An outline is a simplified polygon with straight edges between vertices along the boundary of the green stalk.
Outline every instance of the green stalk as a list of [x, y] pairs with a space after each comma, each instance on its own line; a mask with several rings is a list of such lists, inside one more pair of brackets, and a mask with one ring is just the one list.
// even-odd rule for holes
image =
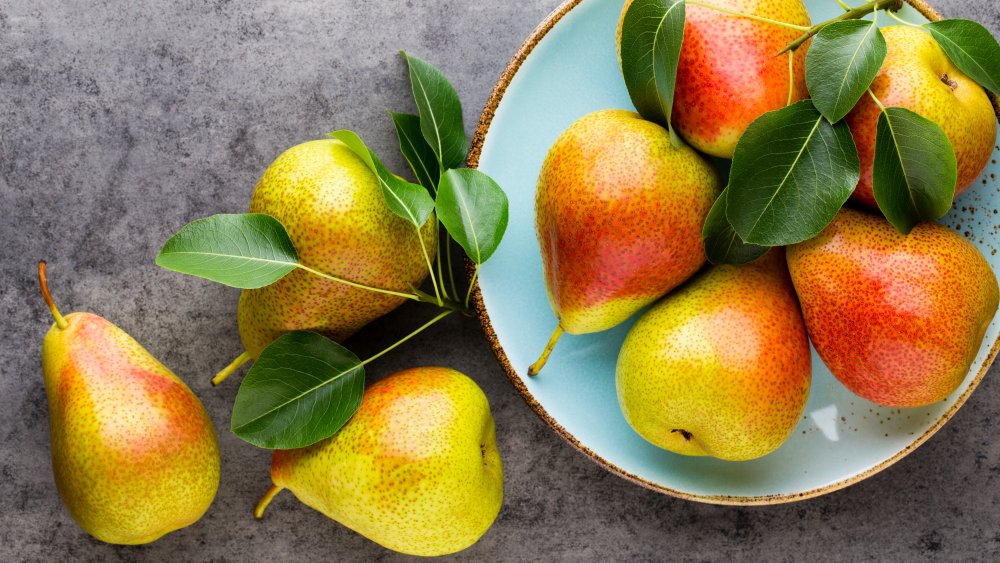
[[453, 310], [448, 310], [439, 314], [429, 321], [389, 347], [361, 362], [362, 366], [366, 365], [396, 348], [426, 329], [454, 312]]
[[337, 277], [309, 267], [300, 263], [296, 266], [303, 270], [328, 280], [336, 282], [353, 287], [370, 291], [399, 297], [414, 300], [419, 300], [418, 295], [400, 292], [386, 289], [369, 286], [342, 278]]
[[790, 43], [781, 51], [776, 56], [798, 49], [803, 44], [830, 24], [847, 20], [860, 19], [879, 10], [886, 10], [892, 12], [897, 11], [903, 7], [903, 0], [872, 0], [866, 4], [856, 8], [852, 8], [839, 16], [812, 26], [799, 37]]
[[811, 28], [807, 26], [802, 26], [745, 13], [709, 4], [694, 0], [686, 0], [686, 4], [698, 6], [724, 13], [749, 19], [801, 31], [807, 31]]

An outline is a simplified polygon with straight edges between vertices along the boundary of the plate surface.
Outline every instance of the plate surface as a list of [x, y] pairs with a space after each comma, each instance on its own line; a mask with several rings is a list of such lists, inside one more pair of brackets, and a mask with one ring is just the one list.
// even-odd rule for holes
[[[647, 443], [631, 429], [619, 410], [615, 388], [615, 362], [623, 340], [635, 318], [608, 332], [581, 336], [566, 335], [559, 343], [543, 373], [535, 379], [526, 375], [528, 365], [535, 360], [556, 324], [546, 296], [534, 226], [535, 181], [548, 147], [570, 123], [593, 110], [632, 107], [617, 66], [615, 36], [622, 0], [571, 0], [555, 11], [524, 44], [502, 76], [484, 112], [470, 159], [502, 185], [510, 198], [510, 223], [502, 245], [480, 272], [477, 300], [483, 327], [511, 381], [537, 413], [563, 438], [611, 471], [651, 489], [698, 501], [727, 504], [767, 504], [800, 500], [842, 488], [871, 475], [905, 456], [942, 426], [965, 401], [995, 357], [999, 322], [992, 323], [970, 373], [959, 389], [945, 401], [924, 408], [892, 409], [876, 406], [850, 393], [834, 378], [814, 352], [812, 387], [804, 416], [790, 439], [778, 451], [753, 462], [731, 462], [675, 455]], [[978, 244], [995, 271], [1000, 271], [1000, 228], [997, 151], [980, 181], [964, 195], [944, 222]], [[827, 0], [806, 0], [814, 22], [838, 15], [837, 3]], [[900, 15], [919, 23], [936, 14], [923, 2], [915, 0]]]

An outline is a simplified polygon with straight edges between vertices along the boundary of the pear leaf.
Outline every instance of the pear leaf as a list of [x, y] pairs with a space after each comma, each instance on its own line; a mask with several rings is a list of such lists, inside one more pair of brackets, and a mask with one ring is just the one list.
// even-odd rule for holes
[[409, 164], [418, 182], [433, 194], [436, 192], [440, 171], [434, 152], [422, 136], [419, 116], [405, 113], [390, 112], [399, 141], [400, 151]]
[[781, 109], [766, 113], [751, 123], [737, 144], [730, 172], [726, 214], [731, 225], [744, 241], [763, 246], [784, 246], [812, 238], [826, 227], [854, 190], [860, 177], [860, 161], [851, 132], [844, 121], [831, 125], [809, 100], [804, 100]]
[[847, 115], [865, 93], [880, 70], [887, 53], [886, 40], [874, 21], [848, 20], [833, 23], [823, 28], [813, 39], [806, 56], [805, 77], [814, 105], [830, 122], [835, 123]]
[[939, 125], [908, 109], [900, 107], [888, 107], [881, 113], [877, 122], [872, 184], [874, 197], [880, 209], [892, 225], [907, 235], [919, 221], [936, 219], [948, 213], [955, 195], [957, 179], [957, 160], [952, 144]]
[[626, 11], [622, 21], [620, 44], [620, 60], [623, 77], [632, 102], [638, 112], [646, 119], [660, 124], [667, 128], [675, 147], [681, 143], [670, 123], [675, 91], [677, 70], [684, 37], [685, 13], [685, 2], [681, 0], [634, 0]]
[[728, 187], [717, 199], [710, 210], [705, 222], [702, 235], [708, 260], [714, 264], [743, 264], [751, 262], [768, 252], [769, 248], [744, 242], [732, 227], [726, 216]]
[[340, 141], [350, 148], [372, 171], [376, 176], [382, 189], [383, 196], [390, 210], [396, 215], [412, 223], [419, 229], [427, 220], [434, 208], [434, 201], [424, 187], [406, 181], [390, 172], [364, 143], [355, 132], [347, 130], [341, 130], [328, 134], [333, 138]]
[[420, 126], [423, 137], [436, 156], [440, 169], [458, 168], [464, 165], [468, 151], [468, 141], [465, 132], [460, 101], [457, 93], [444, 74], [428, 62], [401, 52], [407, 63], [411, 82], [412, 93], [420, 115]]
[[980, 85], [996, 94], [1000, 95], [1000, 45], [990, 32], [980, 24], [974, 21], [961, 19], [947, 19], [924, 25], [942, 49], [956, 66]]
[[475, 169], [450, 169], [442, 175], [436, 200], [436, 208], [439, 219], [453, 239], [461, 245], [470, 259], [477, 264], [482, 264], [494, 253], [502, 238], [508, 223], [508, 200], [502, 189], [489, 176]]
[[277, 281], [298, 267], [297, 252], [284, 226], [274, 217], [264, 214], [218, 214], [189, 223], [169, 239], [156, 257], [156, 264], [170, 270], [211, 280], [233, 287], [247, 289], [264, 287]]
[[269, 449], [290, 449], [308, 446], [333, 435], [349, 420], [361, 405], [364, 388], [365, 369], [358, 357], [342, 346], [314, 332], [294, 331], [282, 335], [264, 350], [244, 378], [236, 397], [231, 419], [231, 430], [240, 438], [259, 447]]

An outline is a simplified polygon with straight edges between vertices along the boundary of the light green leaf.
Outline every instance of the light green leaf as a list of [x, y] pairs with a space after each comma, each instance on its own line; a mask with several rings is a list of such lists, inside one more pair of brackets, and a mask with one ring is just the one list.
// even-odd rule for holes
[[1000, 94], [1000, 45], [990, 32], [980, 24], [974, 21], [958, 19], [948, 19], [930, 23], [925, 26], [954, 64], [962, 71], [982, 86], [996, 94]]
[[468, 140], [465, 133], [460, 100], [455, 90], [443, 73], [425, 61], [401, 52], [407, 62], [414, 100], [419, 111], [421, 130], [423, 137], [436, 155], [441, 169], [458, 168], [464, 165], [468, 150]]
[[409, 164], [417, 181], [432, 193], [436, 193], [440, 172], [434, 152], [422, 136], [419, 116], [403, 113], [390, 112], [399, 142], [401, 152]]
[[384, 198], [390, 210], [398, 216], [410, 222], [419, 228], [424, 224], [434, 208], [434, 202], [425, 188], [419, 185], [408, 182], [388, 171], [378, 158], [364, 143], [355, 132], [347, 130], [341, 130], [329, 134], [329, 136], [342, 142], [350, 148], [375, 174], [381, 187]]
[[242, 439], [261, 448], [274, 449], [290, 449], [308, 446], [333, 435], [352, 417], [361, 404], [364, 388], [364, 368], [357, 356], [337, 343], [313, 332], [296, 331], [282, 335], [263, 351], [244, 379], [237, 394], [231, 419], [231, 430]]
[[279, 280], [298, 266], [297, 254], [285, 228], [277, 219], [265, 214], [219, 214], [189, 223], [168, 240], [156, 258], [156, 264], [167, 269], [204, 278], [237, 288], [250, 289], [266, 286]]
[[949, 139], [937, 124], [906, 108], [889, 107], [881, 113], [877, 122], [872, 184], [874, 197], [884, 215], [901, 233], [908, 234], [919, 221], [941, 218], [950, 210], [956, 189], [957, 177], [957, 162], [954, 150]]
[[661, 124], [668, 129], [675, 147], [681, 143], [671, 124], [672, 109], [675, 91], [677, 70], [684, 36], [685, 4], [683, 0], [634, 0], [628, 8], [623, 18], [620, 43], [621, 65], [624, 81], [634, 106], [645, 119]]
[[502, 189], [487, 175], [474, 169], [453, 169], [445, 172], [440, 181], [436, 202], [438, 218], [455, 241], [461, 245], [470, 259], [477, 264], [481, 264], [490, 258], [500, 243], [508, 222], [508, 200]]
[[887, 48], [884, 37], [874, 21], [848, 20], [831, 24], [822, 29], [813, 39], [807, 53], [805, 75], [808, 88], [815, 106], [829, 121], [836, 123], [849, 113], [869, 87], [881, 68], [886, 56]]

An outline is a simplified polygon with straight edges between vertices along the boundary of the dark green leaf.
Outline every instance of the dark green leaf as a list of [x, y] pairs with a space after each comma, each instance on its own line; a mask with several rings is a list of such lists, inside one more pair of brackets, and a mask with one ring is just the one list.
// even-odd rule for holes
[[900, 232], [909, 233], [919, 221], [937, 219], [949, 211], [954, 197], [957, 179], [957, 165], [956, 156], [950, 141], [939, 125], [912, 111], [901, 107], [890, 107], [881, 113], [877, 124], [872, 182], [874, 197], [884, 215]]
[[621, 67], [625, 83], [634, 106], [645, 119], [656, 122], [668, 128], [675, 146], [680, 143], [671, 125], [671, 117], [679, 58], [684, 37], [685, 5], [684, 0], [634, 0], [625, 13], [622, 24], [620, 44]]
[[359, 359], [349, 350], [318, 334], [306, 331], [296, 331], [282, 335], [263, 351], [243, 380], [236, 397], [231, 420], [231, 430], [243, 440], [260, 447], [270, 449], [292, 449], [311, 445], [336, 433], [360, 407], [364, 389], [364, 369]]
[[767, 252], [769, 248], [744, 242], [731, 226], [726, 216], [728, 188], [717, 198], [706, 219], [702, 234], [708, 259], [712, 264], [741, 264], [748, 263], [758, 258]]
[[959, 69], [985, 88], [1000, 95], [1000, 45], [988, 30], [980, 24], [974, 21], [958, 19], [949, 19], [930, 23], [925, 26], [951, 60]]
[[433, 193], [435, 193], [440, 174], [435, 154], [422, 136], [419, 116], [389, 111], [389, 113], [393, 121], [399, 142], [401, 152], [413, 171], [418, 182]]
[[465, 133], [461, 106], [458, 95], [443, 73], [427, 62], [401, 52], [408, 65], [413, 96], [420, 114], [421, 131], [425, 140], [437, 156], [442, 169], [458, 168], [464, 165], [468, 150], [468, 140]]
[[874, 21], [848, 20], [834, 23], [822, 29], [813, 39], [807, 53], [805, 75], [808, 88], [815, 106], [829, 121], [836, 123], [849, 113], [869, 87], [883, 64], [887, 51], [885, 39]]
[[189, 223], [168, 240], [156, 258], [156, 263], [163, 268], [208, 279], [234, 287], [248, 289], [263, 287], [279, 280], [298, 266], [297, 253], [283, 225], [275, 218], [265, 214], [219, 214]]
[[454, 240], [461, 245], [470, 259], [477, 264], [485, 262], [493, 253], [500, 243], [508, 222], [508, 200], [502, 189], [487, 175], [474, 169], [453, 169], [447, 171], [442, 176], [436, 201], [436, 209], [440, 220]]
[[408, 182], [388, 171], [375, 154], [367, 147], [356, 133], [348, 130], [341, 130], [329, 134], [329, 136], [342, 142], [350, 148], [375, 174], [382, 189], [384, 198], [390, 210], [398, 216], [409, 221], [419, 228], [425, 223], [433, 209], [434, 203], [426, 189], [419, 185]]
[[766, 113], [751, 124], [738, 142], [731, 167], [727, 201], [727, 216], [732, 226], [745, 242], [766, 246], [782, 246], [813, 238], [830, 222], [856, 186], [860, 176], [859, 157], [850, 131], [845, 122], [830, 124], [815, 108], [810, 100], [804, 100], [782, 109]]

